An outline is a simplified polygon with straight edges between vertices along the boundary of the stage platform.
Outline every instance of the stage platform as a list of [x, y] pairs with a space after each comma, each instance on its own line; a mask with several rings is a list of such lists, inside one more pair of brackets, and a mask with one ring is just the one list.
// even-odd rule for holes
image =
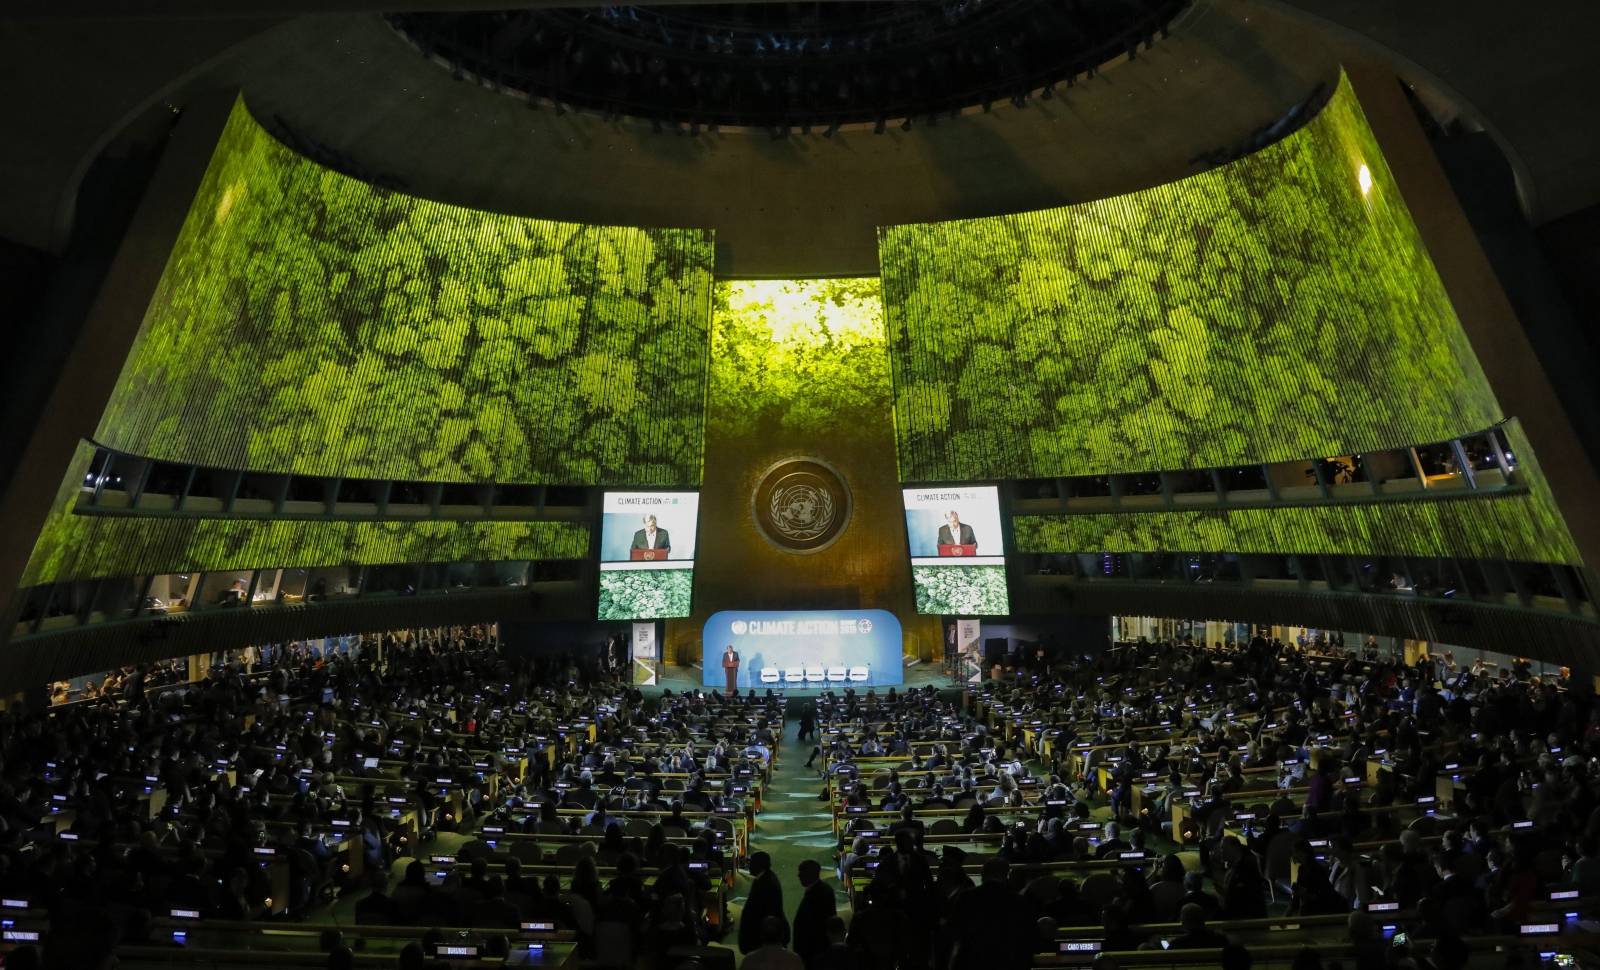
[[[904, 683], [894, 686], [897, 691], [931, 685], [940, 690], [957, 687], [950, 677], [946, 677], [938, 664], [919, 663], [904, 669]], [[668, 689], [679, 692], [702, 688], [702, 668], [691, 666], [664, 665], [659, 668], [659, 681], [655, 689]], [[775, 693], [801, 698], [815, 698], [829, 688], [774, 688]], [[878, 686], [871, 689], [880, 694], [888, 693], [889, 686]], [[857, 693], [865, 693], [864, 688], [856, 687]], [[835, 693], [842, 693], [842, 688], [834, 687]]]

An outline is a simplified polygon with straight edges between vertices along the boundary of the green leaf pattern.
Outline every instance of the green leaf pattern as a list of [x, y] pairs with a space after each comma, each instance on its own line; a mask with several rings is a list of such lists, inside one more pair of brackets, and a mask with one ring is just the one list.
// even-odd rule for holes
[[694, 486], [700, 481], [710, 322], [712, 239], [710, 231], [576, 225], [479, 211], [393, 193], [321, 168], [274, 141], [239, 102], [227, 124], [96, 435], [117, 450], [179, 462], [321, 476], [602, 485]]
[[662, 570], [609, 570], [600, 572], [600, 594], [597, 618], [601, 620], [638, 620], [685, 617], [691, 613], [693, 569], [666, 569]]
[[[1353, 453], [1441, 440], [1489, 427], [1503, 418], [1350, 86], [1343, 81], [1330, 102], [1307, 126], [1260, 152], [1194, 177], [1113, 198], [1037, 212], [883, 228], [879, 240], [901, 474], [909, 482], [996, 480], [1211, 467]], [[1357, 177], [1365, 164], [1373, 187], [1363, 195]]]
[[1454, 497], [1379, 501], [1363, 504], [1016, 516], [1012, 520], [1017, 551], [1024, 553], [1228, 552], [1250, 554], [1367, 555], [1466, 558], [1581, 565], [1582, 560], [1518, 422], [1505, 424], [1505, 432], [1518, 461], [1518, 476], [1524, 490], [1508, 492], [1454, 493]]
[[917, 613], [925, 614], [976, 616], [1010, 614], [1004, 566], [998, 565], [970, 566], [914, 565], [913, 574]]

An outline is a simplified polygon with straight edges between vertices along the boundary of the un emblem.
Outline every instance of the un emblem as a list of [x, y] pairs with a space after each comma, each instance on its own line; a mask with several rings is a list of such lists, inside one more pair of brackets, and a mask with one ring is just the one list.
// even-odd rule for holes
[[815, 552], [829, 545], [841, 534], [850, 516], [850, 496], [841, 476], [831, 467], [816, 459], [800, 458], [781, 462], [769, 469], [762, 478], [753, 497], [753, 512], [759, 528], [768, 540], [786, 551], [801, 553]]

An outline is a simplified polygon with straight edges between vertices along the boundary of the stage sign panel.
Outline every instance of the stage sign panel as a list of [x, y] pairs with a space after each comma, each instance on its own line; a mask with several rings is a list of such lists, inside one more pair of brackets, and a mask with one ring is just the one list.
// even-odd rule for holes
[[632, 624], [631, 650], [632, 672], [631, 682], [637, 686], [654, 686], [658, 680], [656, 663], [658, 655], [657, 632], [657, 624], [653, 621], [647, 622], [636, 622]]
[[699, 499], [698, 492], [643, 492], [607, 492], [603, 494], [600, 548], [599, 620], [642, 620], [688, 616], [690, 611]]
[[1004, 615], [1009, 613], [998, 489], [989, 485], [904, 487], [903, 500], [917, 611], [924, 614], [961, 615]]
[[862, 689], [903, 683], [901, 625], [894, 615], [884, 610], [824, 611], [727, 611], [712, 614], [703, 628], [703, 685], [721, 689], [726, 687], [728, 648], [732, 648], [736, 661], [735, 682], [737, 689]]
[[959, 668], [962, 672], [961, 680], [968, 683], [981, 683], [983, 679], [982, 662], [982, 625], [980, 620], [975, 618], [962, 618], [956, 622], [957, 652], [962, 662]]

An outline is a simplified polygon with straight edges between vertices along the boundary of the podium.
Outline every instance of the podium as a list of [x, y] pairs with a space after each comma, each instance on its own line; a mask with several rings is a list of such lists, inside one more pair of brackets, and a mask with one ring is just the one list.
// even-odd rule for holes
[[654, 549], [630, 549], [630, 561], [659, 561], [668, 560], [670, 553], [670, 547]]
[[938, 557], [971, 557], [977, 555], [977, 543], [971, 544], [938, 544]]

